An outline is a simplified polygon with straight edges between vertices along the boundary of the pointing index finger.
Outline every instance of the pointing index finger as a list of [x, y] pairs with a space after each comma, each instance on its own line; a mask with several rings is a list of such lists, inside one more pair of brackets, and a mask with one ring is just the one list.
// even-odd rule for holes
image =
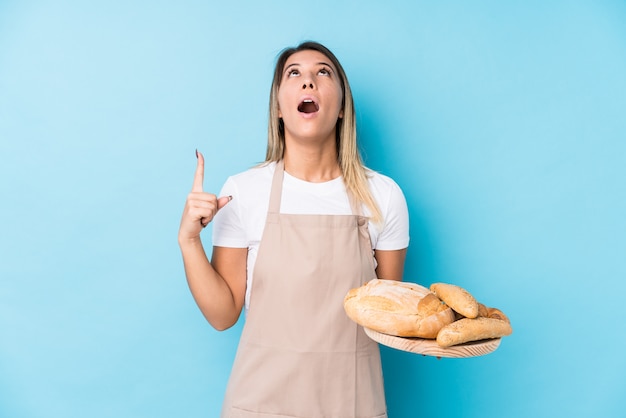
[[204, 157], [200, 152], [196, 150], [197, 160], [197, 166], [195, 174], [192, 188], [192, 192], [203, 192], [204, 164]]

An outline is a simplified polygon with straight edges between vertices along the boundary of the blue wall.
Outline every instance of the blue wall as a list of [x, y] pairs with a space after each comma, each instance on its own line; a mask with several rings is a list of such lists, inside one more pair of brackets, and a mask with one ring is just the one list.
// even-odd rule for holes
[[218, 334], [203, 320], [186, 287], [176, 237], [179, 217], [194, 174], [196, 146], [207, 155], [205, 189], [217, 191], [227, 176], [260, 161], [264, 156], [268, 91], [274, 58], [281, 48], [309, 38], [326, 43], [342, 60], [353, 86], [366, 162], [373, 168], [394, 177], [404, 189], [410, 208], [412, 238], [404, 279], [425, 284], [442, 280], [465, 286], [486, 304], [498, 306], [512, 318], [514, 332], [493, 355], [470, 359], [436, 359], [382, 348], [390, 417], [618, 417], [626, 407], [626, 327], [621, 320], [626, 271], [626, 3], [619, 1], [398, 1], [392, 2], [323, 0], [312, 2], [18, 1], [0, 1], [0, 221], [0, 416], [13, 418], [188, 417], [216, 417], [242, 325]]

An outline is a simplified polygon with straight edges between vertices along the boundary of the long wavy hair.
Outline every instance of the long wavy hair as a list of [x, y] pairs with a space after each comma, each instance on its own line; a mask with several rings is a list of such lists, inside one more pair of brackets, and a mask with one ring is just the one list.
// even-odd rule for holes
[[379, 224], [382, 220], [382, 214], [369, 188], [367, 170], [362, 161], [357, 142], [357, 131], [353, 98], [346, 74], [338, 59], [329, 49], [317, 42], [308, 41], [302, 43], [297, 46], [284, 49], [278, 56], [274, 71], [270, 94], [269, 108], [268, 141], [265, 162], [276, 162], [284, 158], [285, 140], [285, 135], [283, 123], [279, 116], [278, 94], [285, 65], [290, 56], [301, 51], [310, 50], [320, 52], [328, 58], [337, 70], [343, 93], [343, 118], [338, 119], [336, 129], [337, 158], [346, 188], [353, 194], [357, 201], [366, 205], [370, 212], [372, 221]]

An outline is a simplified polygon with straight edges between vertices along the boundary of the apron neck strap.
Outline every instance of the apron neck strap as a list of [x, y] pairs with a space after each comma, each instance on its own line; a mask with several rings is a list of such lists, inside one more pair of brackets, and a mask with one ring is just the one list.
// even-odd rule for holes
[[[284, 174], [284, 160], [280, 159], [276, 164], [272, 182], [269, 205], [268, 211], [271, 213], [280, 213], [280, 206], [282, 193]], [[353, 215], [363, 216], [361, 206], [357, 201], [353, 194], [347, 189], [348, 197]]]
[[280, 160], [276, 162], [271, 189], [269, 207], [268, 209], [269, 213], [280, 213], [280, 207], [284, 174], [284, 173], [284, 160]]

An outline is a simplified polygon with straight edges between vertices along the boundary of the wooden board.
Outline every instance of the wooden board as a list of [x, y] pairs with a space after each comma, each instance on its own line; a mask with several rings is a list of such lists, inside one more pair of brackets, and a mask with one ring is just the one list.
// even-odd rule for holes
[[500, 338], [470, 342], [446, 348], [440, 347], [435, 340], [431, 340], [419, 338], [398, 337], [381, 333], [364, 327], [365, 333], [372, 339], [380, 344], [400, 350], [430, 356], [452, 358], [463, 358], [480, 356], [488, 354], [496, 350], [500, 344], [501, 340]]

